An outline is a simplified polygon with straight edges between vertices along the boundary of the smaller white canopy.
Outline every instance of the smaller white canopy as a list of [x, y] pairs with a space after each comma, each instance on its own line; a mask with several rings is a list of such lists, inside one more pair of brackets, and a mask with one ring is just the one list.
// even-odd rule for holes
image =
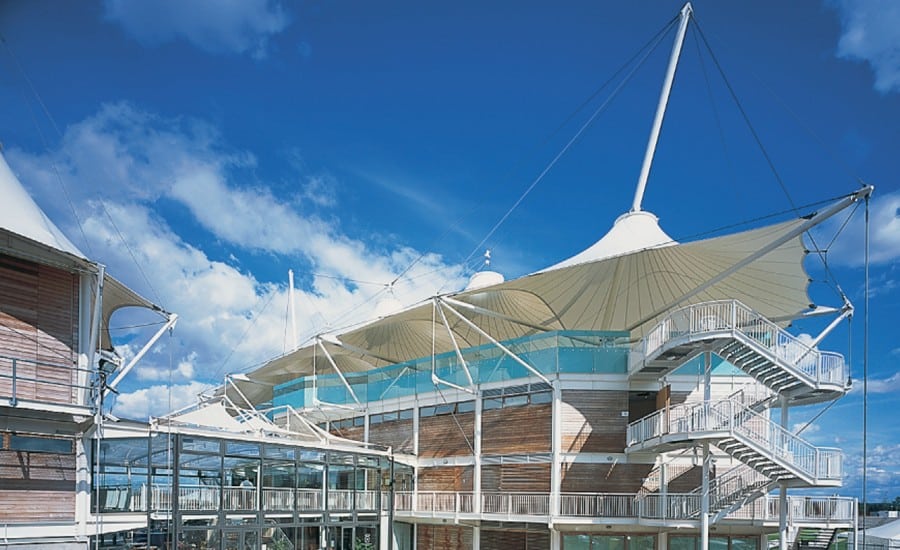
[[0, 219], [4, 228], [8, 230], [54, 249], [68, 253], [83, 259], [87, 258], [58, 228], [44, 213], [27, 192], [15, 176], [5, 160], [4, 156], [0, 153], [0, 195], [3, 199], [0, 203]]
[[884, 539], [891, 539], [896, 541], [900, 541], [900, 519], [866, 530], [867, 537], [876, 537]]

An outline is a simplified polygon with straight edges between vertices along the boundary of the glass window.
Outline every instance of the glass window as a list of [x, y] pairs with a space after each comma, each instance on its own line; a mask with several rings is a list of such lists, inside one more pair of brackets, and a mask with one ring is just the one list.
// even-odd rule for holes
[[435, 407], [431, 406], [429, 407], [421, 407], [419, 411], [420, 418], [421, 417], [427, 417], [434, 416], [435, 414]]
[[403, 410], [399, 411], [399, 420], [411, 420], [413, 417], [413, 410], [411, 409], [406, 409], [408, 410]]
[[260, 456], [259, 444], [255, 443], [244, 442], [228, 441], [226, 449], [226, 454], [234, 456]]
[[552, 392], [542, 392], [536, 393], [531, 395], [531, 404], [541, 404], [550, 403], [552, 400]]
[[482, 406], [483, 410], [492, 410], [502, 408], [503, 405], [502, 398], [493, 398], [489, 399], [484, 399]]
[[625, 536], [594, 536], [592, 539], [592, 550], [624, 550], [625, 546]]
[[353, 419], [353, 426], [356, 427], [363, 427], [365, 424], [365, 418], [361, 416]]
[[218, 440], [213, 440], [201, 438], [187, 437], [182, 437], [182, 449], [186, 451], [213, 453], [220, 453], [221, 442]]
[[699, 546], [699, 541], [697, 537], [687, 536], [671, 536], [669, 539], [669, 550], [698, 550]]
[[266, 445], [264, 449], [265, 456], [271, 458], [276, 458], [286, 460], [293, 460], [296, 454], [294, 448], [275, 445]]
[[26, 436], [11, 434], [9, 440], [9, 449], [15, 451], [44, 452], [49, 453], [68, 454], [73, 452], [73, 441], [65, 439], [56, 439], [41, 437]]
[[447, 415], [455, 413], [455, 404], [440, 404], [435, 407], [435, 415]]
[[467, 413], [474, 412], [475, 408], [475, 401], [464, 401], [466, 402], [461, 402], [457, 404], [457, 411], [460, 413]]
[[526, 395], [522, 395], [510, 396], [504, 398], [503, 407], [510, 407], [523, 406], [528, 404], [529, 397], [526, 393]]
[[381, 414], [373, 414], [375, 415], [371, 415], [369, 421], [371, 426], [372, 425], [378, 424], [382, 423], [383, 419], [383, 415]]
[[325, 462], [325, 456], [324, 452], [315, 450], [304, 450], [300, 452], [300, 460], [304, 462]]
[[563, 535], [563, 550], [591, 550], [591, 537], [588, 535]]
[[651, 535], [647, 536], [632, 535], [627, 537], [628, 550], [655, 550], [655, 537]]
[[710, 537], [709, 542], [709, 550], [728, 550], [728, 537]]
[[757, 550], [758, 546], [757, 547], [758, 539], [756, 538], [731, 538], [731, 550]]

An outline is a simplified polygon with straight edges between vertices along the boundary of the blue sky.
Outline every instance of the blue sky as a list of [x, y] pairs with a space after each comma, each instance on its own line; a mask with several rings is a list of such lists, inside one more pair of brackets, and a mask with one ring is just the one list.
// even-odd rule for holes
[[[680, 2], [416, 2], [138, 1], [72, 2], [8, 0], [0, 5], [0, 93], [4, 155], [38, 202], [82, 250], [127, 283], [182, 317], [173, 337], [165, 337], [123, 385], [112, 410], [119, 416], [141, 417], [183, 404], [228, 372], [243, 372], [294, 345], [286, 329], [286, 271], [297, 272], [299, 339], [371, 317], [379, 292], [418, 259], [392, 289], [404, 304], [464, 285], [486, 247], [493, 251], [493, 267], [511, 278], [551, 265], [589, 246], [630, 206], [671, 40], [667, 37], [568, 152], [492, 233], [498, 222], [609, 93], [612, 85], [566, 123], [568, 117], [679, 11]], [[869, 500], [900, 496], [900, 428], [892, 418], [900, 385], [897, 321], [900, 316], [900, 156], [900, 4], [889, 0], [801, 0], [794, 2], [695, 2], [696, 19], [779, 175], [774, 177], [695, 31], [689, 33], [644, 204], [676, 240], [843, 194], [865, 181], [874, 184], [869, 363]], [[847, 494], [859, 494], [862, 396], [857, 388], [803, 432], [816, 444], [841, 446], [847, 453]], [[828, 250], [829, 264], [841, 286], [862, 313], [861, 216], [855, 216]], [[853, 378], [862, 379], [862, 314], [835, 333], [821, 347], [852, 354]], [[837, 306], [821, 268], [810, 262], [813, 300]], [[147, 329], [118, 329], [122, 353], [132, 353]], [[792, 411], [792, 421], [800, 425], [822, 409]], [[128, 313], [116, 321], [127, 327], [147, 320]], [[823, 228], [819, 241], [829, 243], [840, 225]]]

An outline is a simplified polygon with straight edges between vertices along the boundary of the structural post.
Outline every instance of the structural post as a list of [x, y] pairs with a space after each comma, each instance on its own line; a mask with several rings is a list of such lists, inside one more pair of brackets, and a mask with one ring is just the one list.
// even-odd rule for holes
[[561, 472], [561, 447], [562, 449], [561, 434], [562, 425], [561, 416], [561, 384], [558, 375], [552, 388], [551, 439], [551, 453], [552, 455], [551, 466], [550, 520], [551, 534], [555, 531], [553, 523], [556, 518], [560, 515]]
[[[779, 550], [787, 550], [788, 546], [788, 509], [787, 488], [786, 484], [782, 483], [779, 490]], [[788, 428], [788, 401], [786, 397], [782, 395], [781, 400], [781, 425], [786, 431]], [[784, 445], [784, 442], [780, 441], [776, 443], [780, 447]]]
[[[479, 515], [482, 511], [482, 426], [483, 410], [483, 399], [480, 393], [475, 399], [474, 426], [474, 453], [473, 476], [473, 512]], [[477, 548], [477, 545], [473, 547]]]
[[[708, 441], [704, 441], [702, 450], [703, 454], [702, 472], [701, 501], [700, 550], [709, 550], [709, 523], [710, 493], [709, 489], [710, 467], [711, 458], [710, 453], [710, 446]], [[711, 399], [711, 386], [712, 352], [707, 350], [704, 354], [704, 402], [706, 407], [708, 407]]]

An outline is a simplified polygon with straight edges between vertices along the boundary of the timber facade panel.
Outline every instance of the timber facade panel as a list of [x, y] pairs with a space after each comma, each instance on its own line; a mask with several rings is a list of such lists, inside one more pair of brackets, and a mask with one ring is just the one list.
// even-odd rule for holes
[[562, 393], [561, 418], [562, 451], [570, 453], [581, 452], [622, 452], [624, 448], [628, 421], [628, 417], [621, 414], [628, 411], [628, 391], [596, 390], [564, 390]]

